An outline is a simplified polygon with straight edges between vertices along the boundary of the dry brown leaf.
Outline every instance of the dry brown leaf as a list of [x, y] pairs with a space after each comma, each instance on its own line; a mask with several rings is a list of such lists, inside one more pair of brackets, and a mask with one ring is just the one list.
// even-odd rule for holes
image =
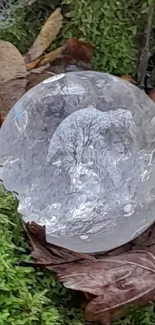
[[[124, 253], [113, 256], [98, 256], [94, 257], [89, 255], [76, 253], [58, 246], [47, 243], [45, 237], [45, 228], [33, 223], [26, 226], [26, 230], [30, 239], [33, 248], [32, 255], [36, 261], [33, 266], [44, 266], [56, 273], [59, 280], [63, 283], [65, 287], [82, 292], [87, 300], [83, 306], [85, 319], [89, 321], [95, 321], [110, 325], [111, 321], [125, 314], [129, 306], [145, 304], [155, 299], [155, 254], [147, 250], [135, 250], [136, 244], [136, 240], [134, 240], [134, 249]], [[150, 245], [154, 237], [155, 227], [153, 226], [146, 233], [146, 235], [142, 235], [143, 239], [140, 244], [140, 240], [137, 241], [138, 245], [144, 245], [147, 249], [147, 242]], [[152, 238], [150, 242], [150, 235]]]
[[127, 75], [123, 75], [122, 74], [121, 79], [123, 79], [132, 83], [133, 84], [137, 85], [137, 81], [134, 80], [131, 76]]
[[148, 96], [155, 102], [155, 89], [153, 89], [149, 92]]
[[0, 96], [1, 99], [0, 104], [0, 110], [2, 113], [4, 117], [12, 107], [17, 100], [24, 94], [26, 85], [26, 68], [25, 64], [24, 59], [16, 47], [12, 44], [8, 42], [2, 41], [0, 41]]
[[39, 263], [41, 258], [42, 260], [42, 253], [41, 255], [36, 257], [35, 253], [36, 253], [35, 249], [39, 247], [42, 248], [42, 252], [43, 250], [46, 256], [46, 251], [49, 250], [50, 252], [50, 256], [52, 259], [51, 264], [61, 264], [61, 262], [66, 263], [75, 261], [80, 260], [87, 259], [91, 261], [95, 259], [94, 257], [87, 254], [77, 253], [72, 251], [65, 248], [60, 247], [56, 245], [51, 244], [53, 245], [47, 243], [45, 237], [45, 227], [38, 225], [34, 222], [31, 223], [24, 226], [25, 229], [28, 234], [29, 237], [33, 248], [33, 256], [35, 259], [39, 259]]
[[[0, 128], [2, 124], [4, 119], [3, 118], [1, 111], [0, 112]], [[0, 96], [0, 104], [2, 102], [2, 98]]]
[[3, 122], [3, 118], [1, 112], [0, 113], [0, 128]]
[[137, 300], [133, 303], [129, 303], [127, 302], [123, 305], [112, 308], [113, 307], [107, 308], [103, 303], [103, 299], [105, 299], [104, 294], [103, 296], [99, 296], [95, 298], [90, 301], [85, 308], [84, 315], [85, 320], [90, 321], [98, 322], [105, 325], [108, 325], [112, 323], [112, 321], [124, 316], [129, 312], [131, 307], [146, 305], [155, 299], [155, 289], [154, 289], [148, 293], [144, 294], [142, 297], [135, 299]]
[[39, 66], [36, 68], [31, 70], [31, 73], [38, 74], [42, 73], [43, 72], [49, 68], [50, 68], [50, 63], [47, 63], [47, 64], [40, 66]]
[[85, 42], [79, 40], [75, 38], [72, 38], [68, 40], [65, 46], [63, 53], [64, 56], [67, 56], [77, 61], [82, 61], [86, 63], [90, 63], [92, 58], [94, 54], [94, 50], [93, 46]]
[[40, 57], [44, 52], [50, 45], [56, 37], [60, 30], [62, 26], [62, 23], [63, 17], [61, 13], [61, 8], [57, 8], [49, 17], [43, 26], [39, 34], [27, 54], [27, 58], [28, 56], [32, 62], [33, 61]]
[[26, 70], [29, 71], [33, 69], [38, 65], [41, 60], [41, 58], [37, 59], [36, 60], [31, 62], [27, 64], [26, 65]]
[[60, 47], [56, 49], [44, 55], [44, 56], [41, 61], [40, 61], [38, 66], [40, 66], [44, 65], [48, 63], [52, 63], [56, 58], [60, 56], [64, 48], [65, 47]]
[[48, 75], [50, 74], [45, 71], [41, 72], [43, 73], [33, 73], [33, 72], [28, 75], [27, 78], [27, 82], [26, 91], [30, 90], [31, 88], [35, 86], [39, 83], [45, 80], [51, 76]]
[[[109, 324], [114, 319], [121, 315], [126, 311], [126, 307], [130, 305], [136, 305], [139, 303], [139, 299], [148, 303], [148, 301], [155, 297], [155, 256], [149, 252], [145, 251], [133, 251], [114, 257], [103, 257], [102, 259], [92, 262], [84, 261], [73, 265], [69, 265], [65, 268], [61, 269], [57, 268], [58, 278], [65, 286], [74, 290], [79, 290], [94, 295], [94, 297], [87, 303], [85, 310], [85, 318], [90, 321], [98, 321], [105, 324]], [[148, 299], [146, 302], [146, 294]]]

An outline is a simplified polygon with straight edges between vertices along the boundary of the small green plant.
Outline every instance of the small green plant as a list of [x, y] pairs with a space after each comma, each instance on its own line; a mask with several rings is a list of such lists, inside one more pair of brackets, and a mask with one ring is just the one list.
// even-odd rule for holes
[[136, 309], [135, 308], [130, 310], [129, 314], [125, 317], [120, 320], [118, 320], [114, 321], [112, 325], [154, 325], [155, 323], [155, 318], [154, 305], [152, 304], [148, 305], [150, 306], [143, 307]]
[[[64, 44], [68, 38], [75, 37], [91, 43], [95, 49], [95, 55], [93, 59], [93, 67], [95, 70], [104, 71], [118, 75], [127, 74], [136, 75], [138, 58], [144, 37], [148, 5], [150, 0], [92, 0], [78, 0], [80, 1], [69, 0], [3, 0], [8, 3], [12, 1], [15, 3], [11, 8], [10, 15], [12, 23], [8, 25], [7, 20], [0, 22], [0, 39], [6, 40], [11, 42], [19, 49], [21, 53], [25, 53], [30, 47], [35, 39], [43, 24], [52, 11], [56, 7], [61, 6], [64, 17], [64, 22], [63, 27], [56, 41], [56, 43], [52, 45], [51, 49]], [[14, 5], [18, 2], [18, 6]]]
[[136, 1], [132, 0], [95, 0], [97, 1], [89, 0], [82, 0], [78, 1], [70, 0], [64, 0], [64, 2], [68, 4], [69, 11], [62, 33], [62, 39], [66, 38], [75, 37], [88, 41], [95, 47], [95, 54], [93, 64], [94, 69], [108, 72], [120, 75], [121, 74], [128, 74], [135, 75], [138, 56], [138, 53], [136, 44], [137, 40], [136, 39], [139, 32], [139, 26], [143, 25], [142, 33], [144, 33], [146, 15], [148, 4], [147, 0]]
[[[22, 54], [27, 52], [30, 47], [35, 39], [40, 30], [41, 27], [45, 21], [54, 9], [58, 6], [60, 0], [15, 0], [4, 0], [9, 8], [9, 16], [4, 20], [0, 19], [0, 39], [12, 42], [19, 50]], [[0, 9], [0, 17], [4, 14]]]

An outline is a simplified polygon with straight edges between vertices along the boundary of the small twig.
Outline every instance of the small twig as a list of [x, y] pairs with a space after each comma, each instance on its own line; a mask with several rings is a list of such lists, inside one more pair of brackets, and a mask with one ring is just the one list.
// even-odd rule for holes
[[154, 0], [150, 3], [149, 7], [148, 18], [146, 32], [146, 37], [145, 46], [144, 46], [140, 60], [139, 66], [138, 71], [139, 69], [139, 87], [142, 88], [144, 87], [144, 82], [147, 71], [148, 63], [151, 54], [150, 51], [150, 39], [152, 27], [153, 16], [154, 14], [155, 1]]
[[47, 74], [54, 76], [57, 75], [55, 73], [50, 71], [46, 71]]

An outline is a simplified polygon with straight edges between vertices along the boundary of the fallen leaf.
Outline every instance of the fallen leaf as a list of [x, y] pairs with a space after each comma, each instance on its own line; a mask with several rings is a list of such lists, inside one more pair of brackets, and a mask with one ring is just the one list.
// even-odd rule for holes
[[1, 99], [0, 104], [0, 110], [3, 116], [5, 116], [12, 107], [17, 100], [25, 93], [26, 81], [26, 68], [25, 64], [24, 59], [16, 47], [12, 44], [1, 40], [0, 43], [0, 72], [1, 70], [0, 77], [0, 95]]
[[122, 75], [121, 78], [130, 82], [133, 84], [137, 85], [137, 81], [134, 80], [131, 76], [127, 75]]
[[155, 89], [153, 89], [149, 92], [148, 96], [155, 102]]
[[44, 65], [48, 63], [52, 63], [58, 56], [59, 58], [59, 56], [62, 52], [64, 48], [65, 47], [60, 47], [56, 49], [44, 55], [44, 56], [39, 63], [39, 66]]
[[136, 306], [142, 303], [148, 303], [150, 300], [155, 298], [155, 255], [149, 252], [140, 250], [138, 251], [133, 251], [113, 257], [103, 257], [95, 261], [85, 261], [77, 262], [71, 265], [67, 265], [63, 268], [58, 266], [55, 270], [58, 276], [59, 281], [63, 283], [65, 287], [75, 290], [90, 294], [94, 297], [86, 304], [84, 314], [86, 320], [99, 322], [110, 325], [111, 321], [125, 314], [130, 305]]
[[60, 247], [56, 245], [51, 244], [53, 245], [47, 243], [45, 237], [45, 227], [38, 225], [34, 222], [30, 224], [23, 225], [30, 239], [33, 249], [34, 249], [32, 254], [35, 259], [37, 258], [38, 259], [39, 257], [39, 262], [41, 261], [42, 257], [42, 255], [38, 256], [38, 252], [36, 257], [36, 253], [35, 248], [38, 247], [42, 248], [42, 252], [43, 250], [46, 255], [50, 252], [50, 256], [52, 260], [50, 262], [51, 265], [57, 264], [59, 265], [63, 263], [64, 264], [70, 262], [70, 263], [78, 260], [89, 259], [87, 260], [92, 260], [96, 259], [94, 257], [87, 254], [77, 253], [72, 251], [65, 248]]
[[31, 73], [38, 74], [42, 73], [44, 71], [50, 67], [50, 65], [48, 62], [47, 64], [40, 66], [39, 66], [36, 68], [31, 70]]
[[85, 42], [79, 40], [75, 38], [72, 38], [68, 40], [63, 51], [63, 55], [66, 56], [70, 57], [76, 60], [77, 61], [82, 61], [86, 63], [90, 63], [92, 58], [94, 54], [94, 50], [93, 46]]
[[31, 62], [27, 64], [26, 65], [26, 70], [29, 71], [35, 68], [41, 60], [41, 58], [37, 59], [36, 60]]
[[40, 73], [30, 73], [27, 77], [27, 82], [26, 91], [30, 90], [31, 88], [35, 86], [39, 83], [50, 77], [49, 75], [50, 74], [45, 71], [44, 71]]
[[1, 112], [0, 113], [0, 128], [3, 122], [3, 118]]
[[29, 57], [30, 60], [33, 61], [39, 58], [50, 45], [56, 37], [60, 30], [62, 26], [62, 23], [63, 17], [61, 13], [61, 8], [57, 8], [49, 17], [43, 26], [40, 32], [26, 56]]
[[104, 294], [103, 296], [99, 296], [94, 299], [93, 299], [86, 305], [84, 313], [84, 317], [86, 321], [91, 321], [89, 320], [96, 322], [96, 321], [102, 324], [108, 325], [112, 323], [112, 321], [116, 320], [130, 312], [130, 309], [136, 307], [141, 306], [148, 305], [150, 302], [155, 300], [155, 289], [154, 289], [148, 293], [145, 294], [141, 297], [136, 299], [136, 301], [128, 303], [126, 301], [124, 305], [123, 305], [112, 308], [113, 307], [107, 308], [109, 307], [103, 304], [103, 300], [105, 299]]
[[[151, 229], [147, 230], [147, 235], [142, 234], [143, 238], [140, 245], [145, 246], [146, 250], [141, 249], [139, 250], [134, 249], [115, 256], [102, 255], [98, 256], [92, 256], [85, 254], [76, 253], [58, 246], [47, 243], [45, 237], [45, 228], [34, 223], [23, 225], [30, 239], [33, 250], [32, 255], [35, 260], [34, 264], [24, 262], [18, 265], [41, 266], [55, 272], [58, 280], [63, 283], [66, 288], [83, 292], [86, 300], [82, 305], [84, 309], [84, 315], [86, 320], [99, 322], [103, 324], [110, 324], [115, 319], [125, 314], [129, 307], [145, 304], [155, 299], [155, 254], [149, 251], [147, 245], [150, 235], [154, 238], [154, 234], [151, 234]], [[136, 247], [136, 240], [134, 240], [134, 247]], [[152, 231], [155, 232], [155, 227], [152, 227]]]
[[[2, 124], [4, 119], [3, 118], [1, 111], [0, 112], [0, 128]], [[0, 102], [2, 105], [2, 98], [0, 96]]]
[[[145, 251], [133, 251], [109, 259], [103, 258], [103, 261], [98, 261], [99, 265], [94, 266], [95, 271], [83, 269], [83, 274], [88, 272], [87, 276], [90, 276], [94, 285], [96, 281], [96, 288], [92, 291], [98, 293], [97, 288], [102, 291], [102, 294], [97, 294], [97, 296], [89, 302], [85, 310], [85, 319], [93, 321], [100, 321], [101, 323], [108, 324], [113, 320], [125, 314], [130, 306], [137, 306], [147, 303], [155, 298], [155, 286], [154, 282], [155, 274], [155, 255]], [[89, 290], [89, 286], [87, 289], [88, 280], [86, 276], [84, 280], [86, 290]], [[72, 281], [71, 276], [68, 280]], [[97, 275], [97, 281], [94, 280]], [[80, 283], [76, 282], [76, 286]], [[98, 276], [96, 272], [98, 269]], [[78, 272], [80, 277], [79, 270]]]

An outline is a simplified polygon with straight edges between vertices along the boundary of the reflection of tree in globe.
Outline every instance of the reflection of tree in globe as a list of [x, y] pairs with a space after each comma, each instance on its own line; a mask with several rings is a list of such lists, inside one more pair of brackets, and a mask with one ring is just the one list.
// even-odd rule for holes
[[47, 239], [51, 242], [82, 252], [94, 252], [112, 249], [127, 242], [142, 232], [154, 221], [155, 201], [155, 162], [154, 158], [155, 138], [155, 105], [144, 93], [130, 83], [107, 74], [92, 72], [75, 72], [53, 77], [36, 86], [23, 96], [10, 112], [2, 127], [0, 134], [1, 159], [4, 165], [2, 172], [2, 177], [6, 186], [10, 189], [18, 192], [20, 199], [19, 209], [26, 221], [35, 221], [46, 226]]
[[[141, 179], [143, 174], [147, 168], [145, 161], [146, 156], [142, 158], [136, 153], [140, 145], [136, 138], [138, 133], [130, 111], [119, 109], [115, 111], [102, 112], [93, 108], [87, 108], [73, 113], [62, 122], [57, 128], [50, 143], [48, 155], [48, 160], [54, 168], [52, 173], [56, 183], [59, 183], [60, 176], [65, 186], [63, 204], [59, 206], [59, 212], [55, 218], [61, 226], [60, 235], [64, 234], [68, 235], [71, 231], [80, 236], [83, 236], [83, 228], [85, 225], [85, 236], [93, 233], [97, 234], [103, 232], [111, 227], [115, 226], [118, 218], [123, 218], [132, 215], [138, 204], [143, 204], [143, 198], [139, 197], [138, 203], [137, 190], [140, 185]], [[63, 221], [61, 217], [64, 209], [67, 209], [66, 217]], [[150, 194], [148, 200], [152, 201]], [[112, 216], [115, 210], [115, 218]], [[141, 139], [139, 134], [139, 140]]]

